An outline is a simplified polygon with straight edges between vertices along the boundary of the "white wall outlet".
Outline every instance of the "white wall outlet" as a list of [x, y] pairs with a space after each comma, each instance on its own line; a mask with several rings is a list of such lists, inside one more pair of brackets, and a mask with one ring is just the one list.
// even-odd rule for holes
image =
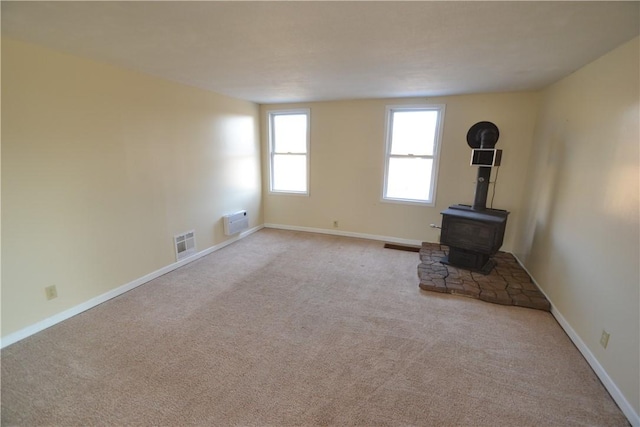
[[52, 286], [45, 287], [45, 292], [46, 298], [47, 300], [51, 300], [55, 298], [57, 298], [57, 290], [55, 285], [50, 285]]
[[600, 339], [600, 343], [602, 347], [606, 349], [607, 347], [610, 335], [609, 333], [604, 330], [603, 329], [602, 334]]

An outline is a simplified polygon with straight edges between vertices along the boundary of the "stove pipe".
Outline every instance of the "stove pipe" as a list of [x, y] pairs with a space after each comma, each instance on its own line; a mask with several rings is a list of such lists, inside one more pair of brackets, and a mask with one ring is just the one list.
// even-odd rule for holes
[[[472, 210], [485, 210], [486, 206], [489, 184], [491, 173], [491, 167], [480, 166], [478, 167], [477, 180]], [[492, 129], [485, 129], [481, 131], [480, 142], [480, 148], [493, 148], [497, 142], [498, 134]]]

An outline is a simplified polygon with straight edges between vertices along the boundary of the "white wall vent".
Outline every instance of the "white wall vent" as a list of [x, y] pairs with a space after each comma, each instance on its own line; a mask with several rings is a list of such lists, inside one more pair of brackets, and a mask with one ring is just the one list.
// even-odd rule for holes
[[177, 261], [183, 259], [196, 253], [195, 233], [194, 229], [185, 233], [178, 235], [174, 236], [175, 249], [176, 253], [176, 257]]
[[225, 235], [232, 235], [240, 232], [244, 230], [248, 229], [248, 218], [246, 210], [242, 210], [231, 214], [226, 215], [223, 217], [224, 223], [224, 229]]

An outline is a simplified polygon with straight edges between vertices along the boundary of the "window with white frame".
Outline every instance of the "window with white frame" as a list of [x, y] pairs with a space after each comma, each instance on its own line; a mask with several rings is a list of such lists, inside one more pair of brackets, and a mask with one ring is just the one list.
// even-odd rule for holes
[[307, 108], [300, 110], [276, 111], [269, 112], [269, 142], [270, 164], [270, 191], [280, 193], [308, 194], [309, 144], [309, 124], [310, 112]]
[[436, 183], [440, 145], [445, 105], [419, 105], [417, 106], [387, 106], [387, 124], [385, 169], [383, 193], [383, 200], [434, 205], [435, 201]]

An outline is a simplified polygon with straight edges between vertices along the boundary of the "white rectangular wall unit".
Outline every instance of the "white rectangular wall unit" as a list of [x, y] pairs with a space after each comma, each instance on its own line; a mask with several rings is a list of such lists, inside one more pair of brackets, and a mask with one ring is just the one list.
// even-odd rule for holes
[[240, 232], [247, 229], [249, 225], [248, 218], [246, 210], [242, 210], [231, 214], [226, 215], [223, 217], [224, 227], [224, 231], [225, 235], [232, 235]]

